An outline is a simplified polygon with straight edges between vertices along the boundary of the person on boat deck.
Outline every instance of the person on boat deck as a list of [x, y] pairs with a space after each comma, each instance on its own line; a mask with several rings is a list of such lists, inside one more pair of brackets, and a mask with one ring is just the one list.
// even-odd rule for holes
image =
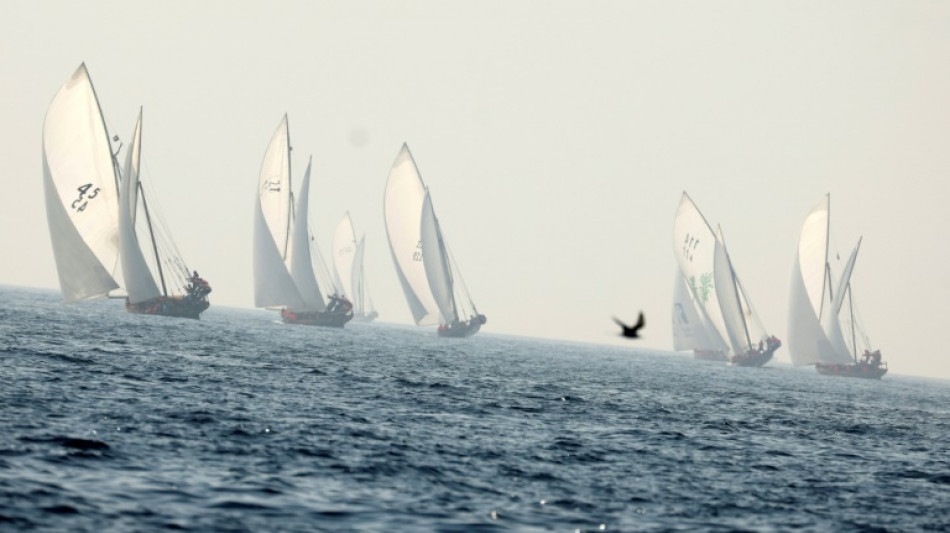
[[881, 362], [881, 354], [879, 350], [875, 350], [870, 356], [871, 357], [871, 361], [874, 366], [880, 366]]
[[758, 349], [761, 353], [763, 350], [763, 342], [761, 339], [758, 344]]

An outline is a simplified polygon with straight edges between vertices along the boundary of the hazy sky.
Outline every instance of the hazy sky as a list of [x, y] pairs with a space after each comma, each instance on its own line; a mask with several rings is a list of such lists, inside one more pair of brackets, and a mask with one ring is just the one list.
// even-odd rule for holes
[[349, 209], [358, 233], [367, 233], [366, 269], [371, 293], [384, 322], [412, 322], [389, 253], [382, 216], [383, 185], [402, 142], [408, 142], [435, 204], [443, 229], [479, 309], [489, 317], [484, 331], [599, 342], [617, 342], [611, 314], [632, 320], [641, 308], [648, 316], [643, 348], [671, 349], [670, 313], [674, 271], [672, 223], [682, 190], [687, 190], [710, 222], [722, 224], [735, 268], [768, 330], [785, 339], [790, 271], [801, 222], [822, 195], [831, 192], [833, 250], [845, 255], [861, 235], [865, 237], [852, 281], [865, 325], [894, 372], [950, 378], [950, 363], [942, 344], [947, 329], [950, 144], [950, 3], [941, 1], [765, 2], [420, 1], [320, 2], [61, 2], [0, 0], [0, 175], [6, 184], [0, 226], [4, 253], [0, 284], [58, 288], [43, 202], [40, 131], [51, 97], [83, 60], [88, 66], [111, 133], [129, 138], [140, 105], [144, 106], [143, 165], [186, 262], [212, 282], [212, 305], [252, 307], [252, 211], [261, 159], [281, 116], [288, 112], [298, 181], [310, 154], [314, 156], [310, 222], [326, 252], [338, 219]]

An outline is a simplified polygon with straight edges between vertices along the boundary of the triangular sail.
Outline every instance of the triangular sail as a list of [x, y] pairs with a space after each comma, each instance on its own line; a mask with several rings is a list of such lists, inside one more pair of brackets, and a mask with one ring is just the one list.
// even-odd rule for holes
[[339, 293], [348, 296], [352, 301], [355, 297], [353, 290], [353, 271], [357, 247], [351, 218], [348, 211], [339, 222], [334, 233], [332, 259], [334, 275], [334, 283]]
[[850, 279], [861, 243], [860, 238], [842, 271], [841, 277], [837, 286], [837, 290], [832, 300], [821, 320], [823, 328], [835, 351], [835, 362], [845, 362], [853, 357], [841, 327], [841, 319], [839, 315], [846, 297], [850, 283]]
[[310, 238], [308, 222], [309, 208], [309, 189], [312, 159], [306, 169], [297, 200], [296, 219], [293, 225], [291, 250], [290, 267], [291, 276], [304, 302], [304, 306], [295, 310], [306, 311], [322, 311], [326, 309], [326, 305], [316, 280], [311, 259]]
[[715, 286], [729, 340], [734, 353], [743, 354], [747, 352], [751, 345], [740, 300], [734, 272], [729, 256], [724, 244], [717, 238], [714, 243], [715, 281]]
[[255, 307], [286, 306], [300, 309], [305, 305], [285, 263], [288, 252], [291, 206], [290, 150], [287, 117], [285, 114], [268, 146], [260, 174], [254, 214], [254, 249]]
[[454, 302], [453, 287], [453, 281], [440, 228], [432, 206], [431, 197], [427, 190], [423, 203], [421, 221], [421, 247], [424, 265], [430, 289], [434, 298], [438, 305], [442, 318], [442, 323], [447, 324], [460, 319]]
[[421, 246], [421, 216], [425, 193], [425, 189], [408, 147], [405, 143], [393, 164], [387, 182], [384, 197], [384, 216], [391, 252], [401, 284], [415, 322], [419, 325], [433, 325], [439, 323], [440, 312], [428, 283]]
[[353, 257], [351, 277], [352, 283], [352, 299], [355, 314], [366, 316], [373, 312], [373, 306], [367, 290], [365, 278], [364, 264], [365, 242], [365, 235], [360, 238]]
[[141, 108], [126, 156], [124, 175], [120, 186], [118, 227], [119, 231], [119, 246], [124, 284], [130, 303], [135, 304], [157, 298], [161, 294], [149, 268], [137, 238], [135, 230], [135, 214], [137, 205], [141, 155], [142, 113]]
[[43, 159], [44, 187], [48, 222], [62, 294], [68, 302], [104, 296], [118, 286], [112, 276], [118, 257], [118, 196], [115, 166], [110, 143], [95, 91], [83, 63], [59, 90], [49, 105], [43, 127]]

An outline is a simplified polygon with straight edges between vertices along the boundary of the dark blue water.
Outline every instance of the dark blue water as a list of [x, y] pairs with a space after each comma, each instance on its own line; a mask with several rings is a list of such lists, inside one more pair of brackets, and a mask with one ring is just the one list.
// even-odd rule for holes
[[669, 354], [495, 336], [487, 332], [466, 340], [442, 339], [425, 330], [381, 324], [352, 324], [343, 330], [281, 325], [269, 313], [214, 308], [200, 321], [128, 315], [118, 300], [65, 305], [56, 293], [0, 287], [0, 529], [84, 531], [212, 530], [221, 531], [789, 531], [947, 530], [950, 526], [950, 387], [949, 383], [889, 375], [881, 382], [826, 377], [788, 367], [749, 369], [706, 364]]

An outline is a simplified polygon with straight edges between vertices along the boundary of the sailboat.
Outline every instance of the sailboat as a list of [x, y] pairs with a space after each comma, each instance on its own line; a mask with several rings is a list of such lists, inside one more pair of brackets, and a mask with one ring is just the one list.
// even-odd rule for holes
[[352, 305], [342, 297], [331, 296], [329, 307], [324, 299], [313, 269], [312, 239], [307, 222], [309, 210], [309, 188], [312, 158], [308, 163], [295, 204], [291, 186], [291, 148], [287, 115], [285, 114], [267, 148], [260, 172], [257, 199], [255, 203], [254, 250], [255, 306], [280, 309], [284, 323], [337, 327], [341, 327], [353, 317]]
[[333, 239], [333, 257], [334, 283], [339, 293], [347, 297], [353, 302], [354, 320], [358, 321], [369, 322], [375, 319], [378, 315], [373, 306], [372, 300], [367, 293], [363, 263], [365, 240], [365, 234], [357, 243], [350, 214], [346, 212], [338, 224]]
[[[439, 324], [438, 335], [445, 337], [465, 337], [475, 334], [486, 321], [486, 317], [478, 312], [448, 250], [428, 189], [424, 184], [407, 145], [403, 145], [393, 164], [387, 181], [384, 198], [384, 215], [390, 247], [398, 276], [416, 324], [422, 326]], [[460, 284], [464, 294], [456, 294]]]
[[[686, 296], [674, 294], [674, 345], [693, 347], [696, 359], [721, 359], [723, 354], [730, 353], [728, 360], [736, 366], [761, 366], [770, 360], [782, 343], [774, 336], [767, 333], [742, 286], [734, 269], [721, 232], [715, 233], [688, 194], [683, 192], [674, 223], [674, 250]], [[680, 337], [677, 341], [677, 321], [684, 322], [697, 325], [685, 335], [679, 327]], [[692, 308], [697, 316], [691, 320], [687, 312]], [[683, 309], [683, 316], [676, 313], [676, 309]]]
[[[149, 211], [146, 193], [139, 179], [142, 130], [142, 113], [140, 109], [131, 144], [127, 151], [124, 178], [119, 168], [97, 97], [86, 67], [83, 63], [53, 97], [45, 118], [43, 133], [43, 155], [44, 187], [48, 220], [61, 290], [65, 299], [70, 302], [109, 296], [119, 286], [115, 278], [116, 266], [121, 263], [127, 310], [136, 313], [195, 318], [210, 305], [207, 299], [211, 287], [195, 273], [190, 275], [166, 229]], [[161, 283], [160, 291], [141, 248], [135, 227], [138, 202], [141, 198], [148, 230], [147, 236]], [[162, 237], [164, 253], [160, 253], [156, 232]]]
[[[843, 268], [835, 290], [828, 253], [830, 226], [830, 195], [825, 195], [806, 216], [800, 236], [791, 278], [789, 321], [788, 327], [790, 356], [795, 367], [814, 364], [819, 373], [839, 376], [879, 379], [888, 371], [886, 363], [882, 363], [880, 350], [870, 350], [870, 342], [859, 325], [855, 313], [850, 280], [861, 243], [859, 239]], [[860, 360], [858, 354], [859, 337], [866, 347]], [[846, 339], [842, 325], [843, 317], [847, 325], [850, 339]], [[847, 315], [841, 316], [846, 309]]]

